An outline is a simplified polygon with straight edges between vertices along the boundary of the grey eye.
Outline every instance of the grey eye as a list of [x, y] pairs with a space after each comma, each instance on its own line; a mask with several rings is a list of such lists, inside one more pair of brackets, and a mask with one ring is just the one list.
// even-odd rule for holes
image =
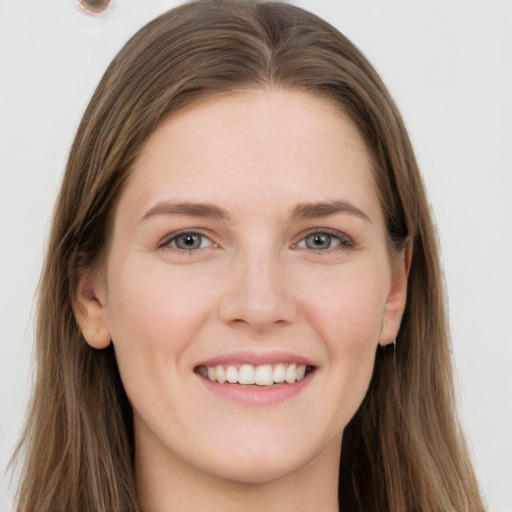
[[202, 235], [195, 233], [185, 233], [177, 236], [174, 241], [177, 248], [183, 250], [193, 250], [201, 248], [203, 239]]
[[333, 244], [333, 238], [337, 238], [332, 235], [322, 233], [317, 233], [309, 235], [305, 239], [305, 244], [307, 248], [315, 250], [325, 250], [330, 248]]
[[86, 12], [90, 14], [95, 15], [102, 14], [106, 12], [110, 6], [110, 0], [78, 0], [78, 5]]

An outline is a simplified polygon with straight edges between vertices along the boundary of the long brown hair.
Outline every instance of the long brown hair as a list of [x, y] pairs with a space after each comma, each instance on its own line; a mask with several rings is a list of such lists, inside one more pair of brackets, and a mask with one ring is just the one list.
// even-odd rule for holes
[[477, 511], [484, 510], [470, 460], [455, 416], [450, 345], [437, 240], [423, 186], [408, 136], [397, 108], [376, 72], [355, 46], [328, 23], [301, 9], [280, 3], [230, 0], [192, 2], [166, 13], [140, 30], [125, 46], [110, 65], [89, 104], [74, 140], [56, 207], [39, 290], [36, 342], [37, 375], [27, 422], [16, 454], [24, 460], [17, 510], [21, 512], [132, 511], [139, 510], [134, 474], [134, 453], [131, 408], [120, 379], [112, 347], [97, 352], [85, 342], [75, 320], [72, 306], [80, 273], [99, 270], [107, 252], [116, 205], [130, 176], [130, 169], [149, 136], [162, 121], [182, 108], [214, 96], [246, 88], [291, 88], [329, 99], [350, 116], [364, 139], [374, 164], [374, 176], [387, 225], [390, 249], [399, 249], [411, 241], [413, 250], [408, 287], [408, 301], [394, 351], [377, 353], [373, 379], [365, 401], [344, 432], [340, 473], [339, 496], [341, 510], [410, 512], [415, 511]]

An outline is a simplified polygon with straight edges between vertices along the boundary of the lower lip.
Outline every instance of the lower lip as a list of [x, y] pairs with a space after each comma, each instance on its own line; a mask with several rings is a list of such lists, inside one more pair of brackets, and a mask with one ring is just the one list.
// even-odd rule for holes
[[276, 404], [284, 401], [298, 394], [308, 386], [312, 379], [314, 371], [307, 374], [303, 379], [292, 384], [281, 384], [270, 386], [252, 386], [224, 383], [213, 382], [199, 375], [198, 376], [201, 380], [204, 386], [210, 391], [224, 398], [250, 405], [267, 405]]

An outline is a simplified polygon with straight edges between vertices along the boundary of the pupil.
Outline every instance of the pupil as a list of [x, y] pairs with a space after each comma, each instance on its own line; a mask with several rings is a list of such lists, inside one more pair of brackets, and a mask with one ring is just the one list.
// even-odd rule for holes
[[322, 234], [315, 234], [307, 238], [306, 243], [307, 246], [312, 249], [328, 249], [331, 244], [331, 239], [330, 235]]
[[176, 244], [179, 248], [186, 249], [194, 249], [199, 247], [201, 239], [200, 240], [200, 235], [192, 234], [186, 234], [181, 236], [176, 240]]

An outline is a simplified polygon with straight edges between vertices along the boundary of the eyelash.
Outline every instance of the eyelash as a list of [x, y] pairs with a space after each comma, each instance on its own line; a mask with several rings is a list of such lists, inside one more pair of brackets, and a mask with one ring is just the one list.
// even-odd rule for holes
[[[178, 252], [184, 254], [192, 254], [198, 251], [198, 250], [213, 247], [217, 247], [217, 244], [214, 243], [209, 236], [202, 232], [197, 230], [184, 230], [173, 233], [162, 240], [158, 245], [158, 249], [170, 249]], [[205, 240], [209, 241], [209, 247], [200, 247], [193, 249], [184, 249], [176, 246], [176, 241], [179, 237], [184, 235], [193, 236], [197, 236], [201, 237], [201, 241]]]
[[[298, 242], [293, 244], [291, 248], [298, 249], [304, 248], [316, 253], [329, 253], [347, 250], [356, 248], [354, 241], [347, 235], [337, 230], [326, 228], [321, 229], [315, 229], [304, 234]], [[214, 248], [219, 246], [213, 242], [209, 236], [202, 232], [197, 230], [184, 230], [173, 233], [165, 238], [158, 246], [159, 250], [169, 248], [180, 253], [185, 253], [190, 255], [195, 253], [199, 250], [214, 247]], [[201, 243], [206, 240], [210, 244], [206, 247], [200, 247], [188, 249], [177, 247], [176, 242], [179, 237], [186, 235], [192, 237], [197, 236], [201, 237]], [[315, 249], [306, 246], [307, 239], [316, 235], [327, 235], [330, 239], [330, 246], [324, 249], [319, 248]], [[333, 247], [331, 247], [332, 239], [336, 239], [339, 242]], [[301, 247], [302, 242], [305, 247]]]
[[[356, 245], [352, 239], [344, 233], [337, 230], [326, 228], [316, 229], [310, 231], [303, 235], [299, 241], [291, 246], [294, 248], [304, 248], [316, 253], [329, 253], [347, 250], [348, 249], [355, 249]], [[329, 247], [325, 249], [312, 249], [308, 247], [300, 247], [301, 242], [305, 245], [308, 238], [316, 235], [326, 235], [339, 241], [340, 242], [333, 247]]]

